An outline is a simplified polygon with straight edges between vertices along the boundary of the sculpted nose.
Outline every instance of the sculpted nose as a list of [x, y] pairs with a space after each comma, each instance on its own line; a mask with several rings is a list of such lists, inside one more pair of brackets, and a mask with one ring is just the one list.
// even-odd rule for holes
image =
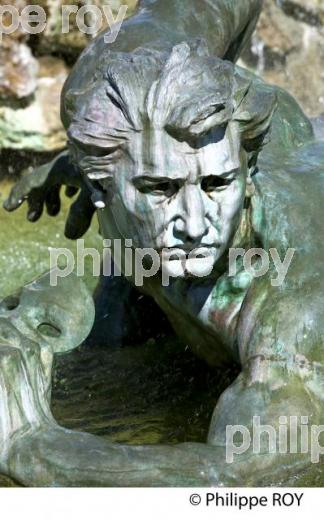
[[199, 243], [204, 236], [208, 233], [208, 224], [206, 218], [206, 212], [202, 195], [198, 186], [195, 185], [183, 186], [180, 214], [176, 222], [175, 228], [177, 233], [185, 243]]

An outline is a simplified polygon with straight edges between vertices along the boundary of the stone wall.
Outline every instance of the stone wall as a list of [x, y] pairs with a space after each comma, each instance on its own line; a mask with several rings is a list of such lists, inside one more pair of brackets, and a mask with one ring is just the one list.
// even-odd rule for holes
[[253, 69], [267, 81], [278, 85], [291, 92], [294, 97], [298, 100], [308, 115], [315, 116], [324, 113], [324, 0], [265, 0], [264, 9], [259, 21], [257, 29], [253, 37], [250, 48], [245, 52], [242, 61], [244, 65]]

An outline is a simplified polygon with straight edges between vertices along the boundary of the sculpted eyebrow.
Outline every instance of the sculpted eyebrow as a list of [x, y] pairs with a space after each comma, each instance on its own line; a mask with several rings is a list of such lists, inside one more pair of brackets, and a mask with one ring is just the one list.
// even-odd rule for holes
[[98, 159], [112, 155], [121, 148], [121, 143], [116, 143], [114, 144], [110, 143], [110, 146], [104, 146], [102, 142], [97, 143], [94, 141], [90, 143], [71, 139], [70, 144], [74, 145], [78, 149], [89, 157], [98, 158]]
[[[208, 129], [204, 128], [200, 132], [196, 131], [196, 133], [189, 131], [188, 135], [185, 140], [189, 142], [191, 147], [195, 150], [199, 149], [205, 146], [210, 143], [217, 143], [223, 140], [226, 132], [227, 124], [228, 123], [219, 125], [215, 124]], [[192, 130], [193, 126], [190, 127]]]
[[162, 182], [169, 182], [174, 180], [169, 178], [171, 177], [161, 176], [156, 176], [138, 175], [133, 178], [133, 181], [135, 185], [145, 183], [150, 184], [154, 184]]
[[220, 176], [228, 178], [229, 177], [234, 177], [240, 172], [240, 168], [236, 168], [229, 171], [222, 172]]
[[240, 168], [236, 168], [229, 171], [219, 172], [215, 172], [208, 170], [209, 171], [201, 175], [202, 178], [206, 178], [212, 176], [214, 176], [229, 179], [233, 178], [240, 173]]

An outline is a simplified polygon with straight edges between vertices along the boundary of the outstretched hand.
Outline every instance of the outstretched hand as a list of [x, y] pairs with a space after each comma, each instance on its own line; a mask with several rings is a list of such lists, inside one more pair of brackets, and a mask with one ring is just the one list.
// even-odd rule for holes
[[65, 228], [65, 234], [67, 238], [74, 239], [82, 237], [86, 232], [90, 226], [95, 209], [91, 199], [91, 195], [89, 190], [78, 171], [69, 161], [68, 151], [64, 151], [49, 163], [41, 166], [35, 169], [32, 174], [23, 176], [13, 187], [9, 196], [3, 205], [4, 209], [10, 212], [18, 209], [26, 200], [28, 205], [27, 219], [31, 222], [37, 222], [42, 215], [45, 205], [48, 215], [55, 216], [60, 212], [61, 206], [60, 193], [62, 185], [66, 186], [65, 193], [70, 199], [80, 190], [78, 197], [72, 205], [69, 212]]

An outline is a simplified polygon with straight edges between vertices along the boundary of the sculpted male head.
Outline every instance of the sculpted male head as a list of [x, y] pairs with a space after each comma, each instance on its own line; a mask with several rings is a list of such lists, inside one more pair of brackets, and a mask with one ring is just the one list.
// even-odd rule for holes
[[[68, 125], [71, 153], [76, 164], [87, 177], [99, 183], [106, 192], [107, 204], [121, 236], [133, 239], [133, 247], [150, 247], [160, 251], [165, 248], [173, 248], [173, 252], [198, 250], [212, 267], [226, 252], [240, 223], [245, 198], [247, 177], [268, 131], [276, 103], [275, 96], [248, 80], [230, 63], [209, 56], [202, 42], [190, 46], [186, 43], [176, 46], [170, 55], [157, 51], [139, 49], [131, 54], [110, 54], [106, 63], [98, 65], [98, 73], [90, 85], [80, 91], [67, 92], [65, 110], [69, 117]], [[196, 259], [198, 272], [200, 260]], [[174, 273], [178, 267], [174, 262]]]

